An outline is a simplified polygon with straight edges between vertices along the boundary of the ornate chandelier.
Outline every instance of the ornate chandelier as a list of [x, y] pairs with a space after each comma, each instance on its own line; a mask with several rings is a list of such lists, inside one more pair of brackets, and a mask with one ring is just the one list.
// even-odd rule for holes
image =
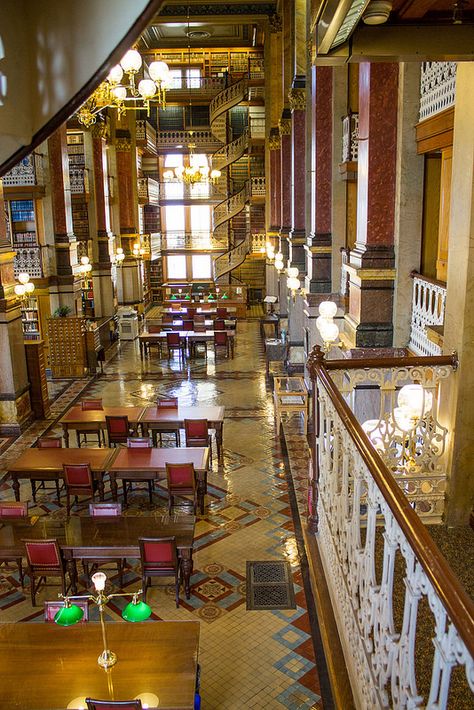
[[[106, 108], [117, 108], [119, 116], [128, 110], [147, 110], [149, 116], [150, 103], [152, 100], [165, 107], [166, 103], [166, 90], [171, 83], [171, 79], [168, 65], [162, 61], [152, 61], [148, 67], [149, 78], [143, 78], [135, 86], [135, 76], [142, 68], [142, 57], [137, 50], [131, 49], [124, 56], [117, 65], [112, 68], [107, 77], [80, 108], [77, 113], [78, 121], [87, 128], [96, 122], [96, 116]], [[121, 83], [125, 73], [128, 78], [128, 83]]]
[[[216, 184], [221, 175], [221, 171], [216, 169], [210, 170], [209, 166], [204, 164], [200, 165], [197, 162], [197, 156], [194, 155], [195, 143], [188, 143], [189, 155], [189, 166], [180, 165], [172, 170], [166, 170], [163, 174], [164, 180], [171, 180], [175, 179], [188, 185], [193, 185], [197, 183], [209, 183]], [[192, 130], [189, 135], [192, 136]]]

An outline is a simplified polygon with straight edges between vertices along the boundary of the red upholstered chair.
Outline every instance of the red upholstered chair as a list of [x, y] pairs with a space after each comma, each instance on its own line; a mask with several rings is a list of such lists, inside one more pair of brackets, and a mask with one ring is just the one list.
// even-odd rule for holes
[[67, 515], [70, 515], [70, 500], [71, 496], [75, 496], [75, 503], [78, 504], [78, 495], [85, 495], [93, 497], [98, 486], [92, 475], [89, 463], [78, 463], [76, 464], [63, 464], [63, 468], [66, 491], [67, 503]]
[[[44, 601], [44, 621], [47, 623], [54, 623], [54, 618], [58, 611], [65, 607], [65, 602], [61, 600], [55, 601]], [[88, 600], [73, 600], [73, 604], [84, 610], [84, 615], [79, 623], [86, 623], [89, 619], [89, 609]]]
[[[37, 440], [37, 448], [43, 449], [46, 448], [62, 448], [62, 437], [43, 437]], [[36, 494], [37, 488], [41, 488], [47, 490], [44, 479], [31, 479], [32, 496], [35, 503], [36, 501]], [[58, 503], [60, 502], [60, 484], [59, 480], [54, 480]], [[40, 486], [36, 486], [39, 482]]]
[[[7, 524], [9, 519], [16, 519], [20, 517], [26, 517], [28, 514], [28, 502], [0, 502], [0, 521]], [[0, 557], [0, 563], [16, 562], [18, 569], [20, 582], [22, 587], [24, 586], [24, 579], [22, 563], [22, 557], [13, 556], [6, 554], [2, 554]]]
[[172, 464], [166, 463], [166, 469], [168, 488], [168, 510], [170, 514], [174, 501], [174, 497], [191, 495], [193, 498], [194, 513], [196, 513], [197, 502], [195, 473], [193, 463]]
[[217, 349], [223, 347], [226, 351], [226, 356], [229, 357], [230, 353], [229, 344], [229, 340], [227, 332], [225, 331], [216, 330], [214, 333], [214, 349], [216, 357], [217, 355]]
[[194, 326], [196, 326], [196, 323], [205, 323], [205, 314], [201, 313], [196, 313], [193, 317]]
[[[197, 350], [202, 348], [207, 360], [207, 343], [205, 340], [199, 341], [191, 340], [191, 353], [193, 357], [196, 355]], [[206, 326], [204, 321], [201, 322], [194, 320], [194, 331], [197, 333], [206, 333]]]
[[109, 446], [115, 446], [118, 444], [126, 444], [128, 439], [133, 432], [132, 432], [128, 418], [126, 415], [117, 415], [115, 416], [106, 416], [106, 425], [108, 436]]
[[[163, 429], [159, 431], [152, 431], [153, 443], [154, 446], [157, 446], [157, 435], [159, 438], [160, 447], [163, 444], [162, 437], [163, 434], [172, 434], [175, 436], [176, 446], [180, 446], [180, 434], [179, 429]], [[178, 409], [178, 397], [160, 397], [157, 401], [157, 408], [172, 409]]]
[[140, 700], [121, 701], [103, 700], [97, 700], [89, 698], [85, 698], [88, 710], [142, 710], [143, 706]]
[[[80, 447], [82, 442], [86, 445], [88, 444], [87, 437], [89, 435], [97, 436], [98, 444], [99, 448], [103, 443], [105, 447], [105, 436], [101, 424], [84, 425], [84, 429], [76, 429], [77, 446]], [[103, 410], [103, 406], [102, 399], [89, 399], [81, 401], [81, 409], [84, 411], [98, 411]]]
[[164, 314], [162, 318], [162, 321], [163, 323], [172, 324], [174, 316], [171, 314]]
[[[148, 351], [152, 348], [156, 348], [161, 359], [162, 355], [162, 346], [163, 342], [159, 339], [147, 342]], [[149, 324], [148, 327], [148, 333], [153, 334], [153, 333], [157, 334], [161, 332], [163, 326], [156, 324]]]
[[186, 447], [209, 447], [209, 456], [210, 462], [212, 465], [212, 438], [209, 432], [208, 421], [204, 419], [185, 419], [184, 424], [186, 443]]
[[179, 608], [179, 579], [181, 568], [180, 560], [177, 555], [176, 541], [174, 537], [166, 537], [162, 538], [139, 538], [139, 542], [142, 571], [142, 579], [143, 599], [146, 603], [146, 593], [152, 577], [160, 577], [173, 576], [175, 580], [176, 607]]
[[[148, 486], [149, 500], [150, 504], [152, 503], [153, 487], [153, 480], [146, 479], [142, 479], [134, 477], [133, 481], [129, 479], [123, 479], [123, 485], [124, 505], [126, 506], [128, 502], [127, 496], [128, 490], [132, 490], [133, 482], [145, 481]], [[149, 437], [136, 437], [127, 439], [127, 448], [151, 448], [151, 443]]]
[[173, 352], [176, 351], [178, 352], [178, 356], [180, 361], [185, 359], [184, 345], [180, 336], [178, 332], [167, 332], [166, 336], [168, 352], [168, 360], [170, 360]]
[[148, 332], [151, 333], [160, 333], [161, 331], [161, 326], [156, 324], [152, 324], [148, 325]]
[[184, 320], [182, 326], [182, 330], [185, 331], [191, 331], [194, 329], [194, 325], [193, 320]]
[[217, 331], [222, 331], [226, 330], [225, 322], [223, 319], [217, 318], [214, 322], [214, 330]]
[[227, 318], [228, 314], [227, 308], [223, 307], [217, 307], [216, 311], [217, 315], [217, 318], [223, 319]]
[[25, 545], [28, 567], [28, 574], [30, 578], [31, 598], [32, 606], [36, 606], [36, 594], [40, 586], [42, 581], [46, 583], [46, 578], [50, 576], [61, 578], [61, 590], [63, 595], [67, 594], [66, 577], [66, 565], [64, 560], [57, 539], [32, 540], [26, 539], [23, 541]]
[[194, 319], [196, 312], [197, 314], [197, 309], [195, 308], [187, 308], [187, 317], [190, 319]]
[[[92, 517], [117, 517], [122, 515], [122, 507], [120, 503], [104, 503], [100, 502], [89, 504], [89, 515]], [[91, 577], [99, 566], [105, 565], [109, 563], [110, 559], [92, 558], [82, 559], [83, 568], [89, 584], [91, 584]], [[125, 564], [125, 558], [116, 561], [120, 588], [123, 588], [123, 571]]]

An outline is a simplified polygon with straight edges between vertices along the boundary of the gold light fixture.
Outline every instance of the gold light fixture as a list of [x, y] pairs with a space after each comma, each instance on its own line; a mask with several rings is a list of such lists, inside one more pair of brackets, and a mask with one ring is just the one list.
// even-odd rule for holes
[[26, 272], [21, 272], [18, 276], [19, 283], [15, 285], [14, 290], [15, 294], [23, 300], [27, 300], [31, 295], [35, 289], [35, 285], [30, 281], [30, 275]]
[[132, 251], [132, 256], [138, 260], [141, 260], [145, 254], [145, 249], [141, 246], [139, 242], [137, 242], [133, 244]]
[[[96, 122], [97, 115], [107, 108], [116, 108], [120, 117], [126, 110], [146, 110], [149, 116], [151, 100], [164, 107], [166, 106], [166, 90], [171, 83], [171, 79], [168, 65], [162, 61], [154, 61], [149, 64], [147, 72], [150, 78], [142, 78], [136, 86], [135, 77], [142, 68], [142, 57], [136, 49], [130, 49], [124, 56], [117, 65], [113, 67], [106, 78], [80, 108], [77, 113], [77, 120], [87, 128]], [[128, 83], [121, 83], [125, 73], [128, 78]]]
[[82, 256], [80, 262], [81, 260], [80, 267], [80, 272], [83, 278], [86, 278], [87, 274], [92, 270], [92, 266], [90, 263], [89, 257], [87, 256]]
[[117, 247], [116, 251], [113, 257], [113, 261], [116, 265], [117, 266], [121, 266], [125, 258], [125, 255], [122, 247]]

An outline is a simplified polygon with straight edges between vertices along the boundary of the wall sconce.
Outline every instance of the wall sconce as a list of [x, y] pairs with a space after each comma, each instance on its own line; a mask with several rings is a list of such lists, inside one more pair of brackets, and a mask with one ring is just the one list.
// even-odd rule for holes
[[82, 256], [80, 262], [80, 272], [83, 278], [85, 278], [90, 271], [92, 270], [92, 266], [90, 263], [89, 257], [87, 256]]
[[21, 272], [18, 276], [19, 283], [15, 285], [14, 290], [15, 294], [21, 298], [25, 300], [33, 293], [35, 289], [35, 285], [30, 281], [30, 275], [26, 272]]
[[280, 251], [275, 254], [274, 259], [274, 265], [278, 272], [279, 274], [284, 268], [283, 255]]
[[125, 258], [125, 255], [123, 251], [123, 248], [119, 247], [118, 247], [114, 256], [114, 261], [117, 266], [121, 266]]
[[323, 348], [324, 352], [329, 352], [332, 347], [341, 347], [341, 343], [339, 339], [339, 328], [333, 319], [337, 312], [337, 304], [331, 301], [322, 301], [319, 306], [319, 316], [316, 320], [316, 325], [323, 341]]
[[265, 247], [267, 259], [272, 262], [275, 258], [275, 248], [271, 243], [267, 241]]
[[132, 256], [138, 260], [142, 260], [145, 253], [145, 249], [140, 246], [140, 243], [137, 242], [133, 244], [132, 251]]
[[300, 270], [296, 267], [287, 267], [287, 287], [291, 292], [293, 300], [295, 299], [297, 291], [300, 289], [300, 282], [298, 276]]
[[[116, 597], [129, 596], [129, 593], [121, 593], [105, 594], [104, 591], [107, 578], [103, 572], [97, 572], [91, 577], [96, 591], [96, 595], [58, 595], [65, 600], [65, 605], [57, 612], [54, 618], [55, 623], [61, 626], [70, 626], [80, 621], [84, 614], [83, 609], [75, 604], [71, 604], [71, 600], [78, 599], [86, 599], [98, 605], [101, 625], [104, 650], [98, 657], [98, 664], [106, 669], [114, 665], [118, 660], [116, 654], [108, 648], [104, 618], [104, 609], [109, 600]], [[126, 620], [132, 622], [144, 621], [149, 618], [152, 612], [151, 607], [142, 601], [138, 601], [138, 597], [143, 591], [139, 590], [133, 594], [131, 602], [125, 606], [122, 612], [122, 617]]]

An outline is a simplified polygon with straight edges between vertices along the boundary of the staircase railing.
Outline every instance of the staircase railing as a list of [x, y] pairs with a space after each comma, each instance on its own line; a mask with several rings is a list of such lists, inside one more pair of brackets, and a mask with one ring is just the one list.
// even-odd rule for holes
[[[325, 361], [320, 348], [316, 345], [307, 362], [313, 386], [313, 409], [315, 436], [308, 494], [308, 521], [310, 529], [316, 533], [357, 708], [425, 708], [441, 710], [447, 707], [453, 668], [460, 666], [464, 670], [467, 682], [464, 693], [474, 692], [474, 605], [440, 552], [389, 469], [371, 443], [331, 376], [329, 371], [387, 367], [387, 360]], [[455, 358], [439, 357], [390, 359], [390, 366], [402, 368], [410, 366], [421, 371], [424, 366], [454, 368]], [[430, 665], [420, 673], [417, 632], [431, 635], [422, 660]], [[421, 612], [430, 616], [428, 627], [419, 628]], [[397, 584], [401, 574], [404, 584]]]
[[247, 79], [243, 79], [222, 90], [210, 103], [209, 110], [211, 130], [216, 137], [224, 144], [227, 140], [227, 135], [225, 113], [244, 99], [248, 85]]
[[241, 136], [233, 141], [228, 143], [214, 153], [211, 158], [212, 168], [221, 170], [237, 160], [246, 152], [249, 144], [249, 129], [246, 127]]
[[216, 280], [241, 265], [244, 261], [251, 248], [251, 236], [249, 232], [245, 238], [236, 246], [218, 257], [214, 261], [214, 279]]
[[238, 192], [215, 206], [213, 212], [213, 227], [215, 231], [220, 225], [229, 220], [243, 210], [246, 204], [250, 200], [251, 190], [250, 181], [246, 181], [244, 187]]

